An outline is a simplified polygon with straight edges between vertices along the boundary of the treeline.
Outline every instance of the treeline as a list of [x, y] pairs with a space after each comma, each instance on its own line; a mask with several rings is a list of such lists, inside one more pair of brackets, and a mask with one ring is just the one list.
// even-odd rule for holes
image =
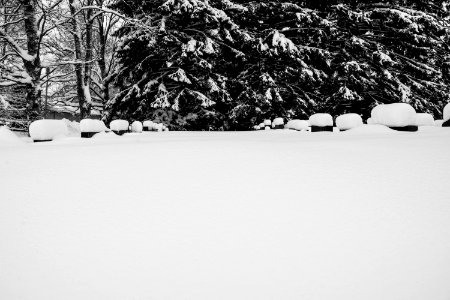
[[447, 1], [399, 0], [395, 1], [313, 0], [282, 2], [278, 1], [182, 0], [0, 0], [0, 95], [4, 95], [16, 85], [22, 86], [26, 96], [23, 104], [15, 97], [1, 97], [0, 117], [14, 110], [24, 114], [30, 119], [44, 117], [48, 105], [75, 106], [80, 117], [89, 117], [96, 108], [103, 107], [103, 118], [107, 121], [118, 118], [133, 120], [153, 120], [164, 123], [174, 130], [235, 130], [248, 129], [268, 118], [306, 118], [317, 111], [337, 115], [348, 112], [358, 113], [367, 118], [372, 107], [379, 103], [408, 102], [419, 112], [428, 112], [439, 118], [443, 107], [449, 100], [450, 57], [449, 44], [450, 21]]
[[107, 103], [105, 119], [118, 117], [132, 119], [160, 118], [175, 129], [214, 129], [233, 130], [248, 129], [263, 119], [276, 117], [305, 118], [318, 111], [336, 115], [348, 112], [360, 113], [366, 119], [372, 107], [378, 103], [408, 102], [419, 112], [429, 112], [438, 115], [449, 98], [449, 23], [446, 1], [326, 1], [322, 0], [282, 2], [276, 1], [182, 0], [154, 1], [136, 0], [118, 0], [110, 7], [139, 22], [125, 22], [117, 32], [121, 42], [117, 50], [118, 66], [115, 82], [120, 91]]

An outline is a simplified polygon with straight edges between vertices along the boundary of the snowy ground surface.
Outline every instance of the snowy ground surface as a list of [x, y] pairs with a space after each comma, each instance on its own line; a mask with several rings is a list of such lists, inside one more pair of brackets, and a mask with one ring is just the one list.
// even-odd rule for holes
[[176, 132], [132, 134], [120, 137], [103, 136], [92, 139], [69, 138], [47, 143], [0, 143], [0, 299], [196, 299], [243, 299], [398, 300], [450, 299], [450, 128], [427, 127], [416, 133], [396, 132], [376, 126], [367, 126], [342, 133], [312, 133], [282, 130], [274, 131], [224, 133]]

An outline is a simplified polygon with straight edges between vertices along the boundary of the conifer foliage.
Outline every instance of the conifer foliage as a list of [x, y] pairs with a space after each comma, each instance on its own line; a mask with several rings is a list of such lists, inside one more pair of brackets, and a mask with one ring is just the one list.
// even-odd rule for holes
[[373, 105], [380, 103], [407, 102], [414, 106], [418, 112], [438, 113], [449, 99], [449, 26], [446, 1], [342, 1], [338, 4], [324, 1], [303, 1], [282, 2], [274, 1], [182, 0], [153, 1], [139, 0], [118, 0], [110, 7], [138, 22], [126, 21], [117, 33], [121, 39], [118, 54], [119, 64], [115, 82], [119, 90], [116, 96], [107, 103], [105, 118], [152, 119], [164, 116], [163, 121], [174, 129], [218, 130], [248, 129], [263, 119], [272, 117], [303, 118], [317, 112], [326, 112], [335, 115], [348, 112], [358, 113], [367, 118]]

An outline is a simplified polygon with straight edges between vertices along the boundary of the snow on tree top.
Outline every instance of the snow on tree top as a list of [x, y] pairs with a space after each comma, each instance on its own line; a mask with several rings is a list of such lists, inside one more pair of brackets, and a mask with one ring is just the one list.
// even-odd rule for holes
[[184, 70], [180, 68], [175, 72], [167, 76], [171, 79], [177, 82], [187, 83], [188, 84], [192, 84], [192, 83], [187, 76]]
[[281, 48], [284, 52], [293, 53], [298, 53], [298, 49], [295, 45], [290, 39], [286, 38], [284, 34], [280, 33], [278, 30], [274, 30], [272, 38], [272, 46], [275, 47]]

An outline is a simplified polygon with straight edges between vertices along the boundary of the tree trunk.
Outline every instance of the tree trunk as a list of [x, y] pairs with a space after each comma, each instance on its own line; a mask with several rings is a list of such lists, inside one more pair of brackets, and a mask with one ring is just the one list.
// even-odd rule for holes
[[[89, 8], [86, 12], [86, 18], [85, 16], [86, 21], [85, 36], [86, 39], [85, 44], [85, 56], [84, 61], [85, 59], [84, 70], [84, 90], [85, 96], [86, 106], [90, 109], [92, 103], [91, 99], [90, 90], [91, 75], [92, 63], [91, 61], [93, 56], [92, 42], [93, 34], [93, 24], [94, 20], [92, 18], [93, 10]], [[93, 6], [93, 0], [87, 0], [87, 6]]]
[[31, 82], [26, 85], [27, 97], [27, 115], [30, 117], [35, 117], [35, 114], [40, 115], [40, 98], [41, 94], [40, 85], [41, 65], [39, 52], [40, 48], [40, 38], [38, 32], [37, 22], [36, 18], [37, 14], [37, 0], [22, 0], [24, 21], [27, 40], [27, 49], [29, 55], [34, 56], [34, 60], [23, 60], [26, 72], [31, 78]]
[[[99, 56], [98, 65], [100, 70], [100, 74], [102, 82], [102, 87], [101, 89], [103, 104], [106, 104], [109, 100], [109, 82], [105, 80], [108, 76], [108, 72], [106, 66], [106, 54], [107, 36], [105, 32], [104, 24], [104, 20], [105, 16], [103, 14], [97, 18], [98, 22], [99, 46]], [[103, 1], [98, 1], [98, 5], [103, 8]]]
[[84, 86], [83, 70], [81, 62], [82, 62], [82, 54], [81, 35], [80, 30], [78, 24], [76, 13], [77, 11], [74, 4], [74, 0], [69, 0], [69, 5], [72, 19], [71, 20], [72, 29], [74, 41], [75, 50], [75, 54], [76, 64], [74, 65], [75, 69], [76, 81], [78, 101], [80, 110], [80, 116], [82, 120], [90, 114], [90, 109], [89, 105], [87, 105], [85, 97]]

